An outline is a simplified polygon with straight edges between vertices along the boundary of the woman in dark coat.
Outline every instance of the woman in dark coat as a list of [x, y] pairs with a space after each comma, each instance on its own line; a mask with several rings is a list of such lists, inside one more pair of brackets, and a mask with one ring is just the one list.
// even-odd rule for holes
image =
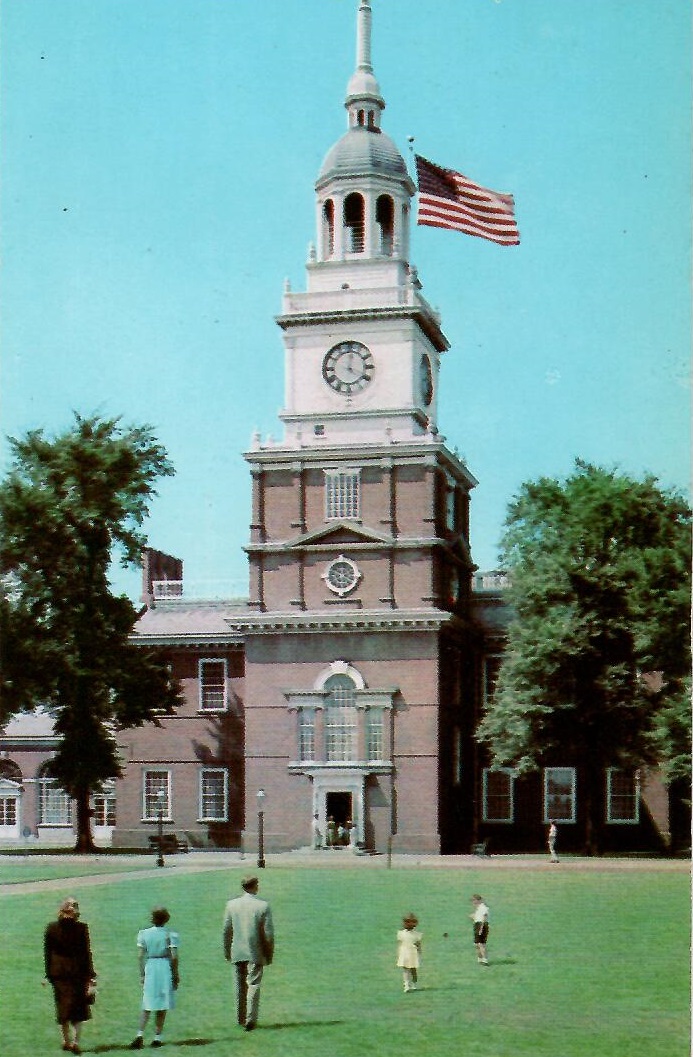
[[94, 997], [88, 993], [93, 990], [95, 977], [87, 925], [79, 921], [79, 906], [75, 899], [71, 898], [64, 901], [59, 908], [58, 919], [47, 926], [44, 939], [45, 975], [53, 988], [56, 1007], [56, 1018], [61, 1027], [63, 1042], [62, 1050], [80, 1054], [79, 1039], [82, 1023], [91, 1017], [90, 1004]]

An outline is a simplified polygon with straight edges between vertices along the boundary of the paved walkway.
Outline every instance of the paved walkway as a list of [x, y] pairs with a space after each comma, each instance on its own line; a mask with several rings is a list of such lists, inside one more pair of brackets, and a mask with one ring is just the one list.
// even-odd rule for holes
[[[381, 870], [390, 868], [400, 870], [416, 868], [475, 871], [515, 870], [520, 871], [556, 871], [690, 873], [691, 866], [687, 859], [650, 858], [631, 857], [613, 858], [567, 856], [554, 865], [545, 856], [509, 855], [480, 857], [476, 856], [393, 855], [389, 861], [387, 855], [354, 855], [346, 850], [313, 852], [309, 848], [265, 855], [266, 868], [298, 867], [307, 869], [338, 868]], [[92, 866], [105, 863], [124, 862], [129, 858], [141, 865], [138, 869], [89, 874], [44, 880], [18, 881], [0, 885], [0, 896], [11, 896], [36, 892], [64, 890], [67, 884], [72, 889], [88, 886], [108, 885], [124, 881], [155, 878], [164, 872], [179, 875], [232, 869], [250, 873], [258, 868], [255, 854], [221, 851], [167, 855], [164, 868], [142, 868], [142, 861], [154, 859], [150, 854], [119, 858], [82, 855], [48, 856], [32, 855], [25, 858], [0, 855], [0, 866], [4, 863], [17, 866], [23, 862], [29, 867], [43, 864], [55, 866], [61, 864]]]

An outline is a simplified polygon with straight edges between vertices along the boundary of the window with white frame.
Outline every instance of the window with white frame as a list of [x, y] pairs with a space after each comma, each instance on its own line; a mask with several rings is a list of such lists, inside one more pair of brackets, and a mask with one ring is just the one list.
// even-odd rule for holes
[[512, 770], [505, 768], [488, 768], [483, 770], [482, 783], [482, 813], [483, 821], [488, 822], [510, 823], [514, 822], [514, 774]]
[[639, 822], [639, 777], [637, 772], [610, 767], [607, 771], [607, 822], [619, 824], [635, 824]]
[[576, 814], [576, 775], [575, 768], [569, 767], [551, 767], [544, 770], [544, 822], [547, 823], [551, 820], [569, 822], [575, 822]]
[[224, 659], [199, 659], [199, 685], [200, 689], [199, 706], [200, 711], [216, 712], [227, 710], [226, 662]]
[[0, 827], [16, 827], [18, 815], [17, 808], [18, 798], [13, 796], [4, 796], [0, 798]]
[[50, 826], [72, 826], [72, 800], [66, 792], [58, 786], [54, 779], [42, 778], [39, 782], [39, 825]]
[[170, 820], [171, 816], [171, 776], [170, 771], [161, 769], [144, 770], [143, 779], [143, 820], [148, 821], [157, 821], [160, 811], [163, 819]]
[[93, 817], [94, 825], [98, 827], [114, 827], [116, 824], [116, 807], [115, 786], [115, 782], [108, 782], [103, 785], [102, 790], [93, 796]]
[[358, 519], [360, 515], [360, 469], [343, 469], [341, 470], [325, 470], [325, 520], [346, 519]]
[[368, 762], [377, 761], [381, 761], [385, 758], [384, 731], [384, 721], [385, 711], [381, 708], [369, 708], [366, 714], [366, 754]]
[[311, 761], [315, 760], [315, 713], [313, 709], [300, 709], [299, 716], [299, 749], [301, 761]]
[[205, 768], [200, 770], [199, 779], [199, 799], [200, 821], [226, 821], [228, 817], [228, 771], [224, 768]]
[[355, 704], [354, 683], [349, 676], [338, 674], [329, 677], [325, 682], [324, 687], [328, 692], [325, 704], [325, 734], [326, 760], [332, 762], [351, 762], [356, 759], [357, 745], [357, 710]]

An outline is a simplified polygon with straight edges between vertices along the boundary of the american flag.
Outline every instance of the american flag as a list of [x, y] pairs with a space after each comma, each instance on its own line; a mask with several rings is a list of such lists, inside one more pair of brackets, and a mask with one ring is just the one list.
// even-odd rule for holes
[[458, 172], [440, 167], [417, 155], [416, 162], [419, 190], [418, 213], [418, 224], [456, 230], [493, 241], [501, 245], [517, 245], [520, 241], [519, 231], [514, 216], [514, 200], [512, 196], [491, 191], [476, 184]]

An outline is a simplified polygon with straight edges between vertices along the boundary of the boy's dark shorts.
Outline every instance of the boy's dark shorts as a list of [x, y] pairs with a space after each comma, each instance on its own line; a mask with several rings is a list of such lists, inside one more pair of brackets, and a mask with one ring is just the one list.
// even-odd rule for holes
[[474, 923], [474, 943], [486, 943], [488, 936], [489, 928], [488, 923]]

